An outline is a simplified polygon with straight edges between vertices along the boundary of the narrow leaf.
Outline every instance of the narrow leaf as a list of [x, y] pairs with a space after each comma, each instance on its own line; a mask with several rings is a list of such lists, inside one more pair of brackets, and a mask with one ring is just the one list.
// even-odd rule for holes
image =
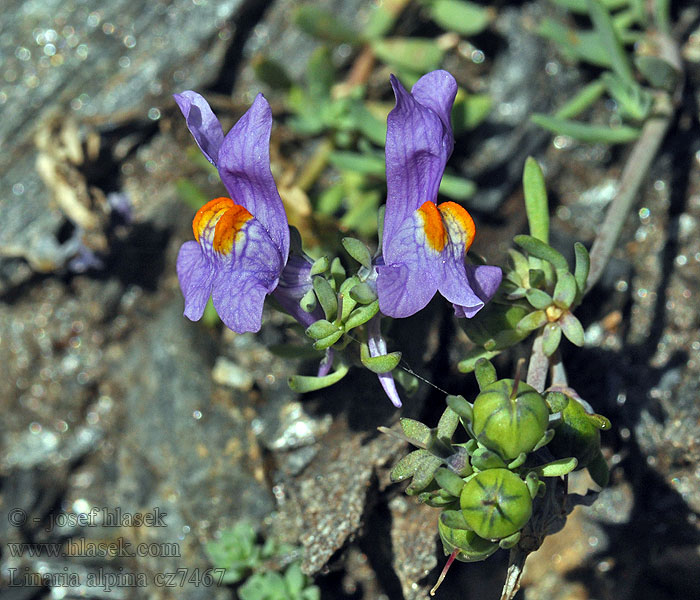
[[553, 301], [552, 297], [544, 291], [536, 288], [527, 289], [525, 296], [527, 300], [534, 308], [539, 309], [544, 309], [551, 305]]
[[568, 312], [562, 316], [560, 320], [562, 331], [568, 340], [577, 346], [581, 347], [584, 343], [584, 330], [579, 320], [574, 315]]
[[413, 419], [405, 418], [401, 418], [400, 422], [404, 435], [410, 439], [416, 441], [420, 445], [424, 446], [429, 443], [431, 435], [431, 429], [422, 423]]
[[575, 260], [575, 267], [574, 278], [575, 278], [578, 290], [579, 300], [586, 288], [586, 284], [590, 267], [590, 259], [588, 251], [582, 243], [577, 242], [574, 244]]
[[349, 293], [351, 298], [352, 298], [357, 302], [361, 304], [370, 304], [376, 300], [377, 300], [377, 296], [371, 286], [361, 281], [351, 288]]
[[292, 390], [300, 393], [304, 393], [321, 389], [334, 384], [342, 379], [347, 373], [349, 369], [346, 365], [341, 364], [336, 371], [323, 377], [302, 376], [296, 375], [289, 378], [288, 385]]
[[519, 321], [516, 327], [517, 330], [521, 332], [529, 332], [544, 326], [548, 320], [544, 310], [539, 310], [529, 314]]
[[568, 270], [557, 270], [557, 282], [554, 291], [553, 299], [555, 304], [560, 308], [565, 309], [569, 309], [574, 302], [578, 291], [576, 281], [573, 275]]
[[605, 84], [600, 80], [596, 80], [583, 87], [577, 94], [558, 109], [554, 116], [559, 119], [573, 119], [591, 106], [600, 98], [605, 90]]
[[438, 485], [443, 489], [453, 496], [458, 497], [460, 496], [464, 483], [461, 477], [455, 473], [444, 467], [440, 467], [435, 472], [434, 476]]
[[519, 235], [514, 238], [515, 243], [527, 251], [531, 255], [549, 262], [557, 269], [563, 269], [568, 270], [568, 263], [562, 254], [547, 244], [531, 236]]
[[350, 315], [345, 322], [345, 330], [348, 331], [365, 323], [371, 319], [379, 310], [379, 305], [377, 300], [369, 304], [357, 307]]
[[310, 325], [306, 330], [306, 335], [317, 340], [332, 335], [340, 330], [337, 326], [327, 320], [321, 319]]
[[370, 356], [368, 348], [366, 344], [361, 344], [361, 362], [365, 367], [375, 373], [380, 374], [390, 372], [399, 364], [401, 357], [401, 352], [394, 352], [374, 357]]
[[450, 440], [456, 429], [459, 422], [459, 415], [448, 406], [443, 413], [438, 423], [437, 430], [437, 434], [438, 438], [443, 439]]
[[630, 85], [635, 85], [635, 80], [631, 64], [627, 54], [620, 41], [608, 11], [600, 0], [588, 0], [589, 14], [599, 38], [602, 46], [608, 55], [610, 59], [613, 71]]
[[475, 35], [483, 31], [494, 17], [494, 11], [471, 2], [459, 0], [437, 0], [431, 5], [430, 18], [447, 31], [453, 31], [465, 36]]
[[361, 242], [361, 241], [351, 237], [344, 237], [342, 241], [343, 246], [350, 256], [367, 268], [371, 268], [371, 255], [369, 250], [366, 245]]
[[485, 359], [479, 359], [476, 364], [475, 369], [475, 375], [480, 389], [482, 390], [496, 381], [497, 377], [496, 369], [490, 361]]
[[325, 337], [318, 339], [313, 345], [316, 350], [324, 350], [328, 348], [334, 344], [343, 336], [344, 332], [343, 330], [339, 330]]
[[313, 288], [326, 317], [327, 321], [332, 321], [336, 318], [338, 306], [336, 294], [327, 280], [324, 277], [316, 276], [312, 278], [313, 284]]
[[526, 159], [523, 175], [523, 184], [526, 210], [531, 236], [547, 244], [549, 240], [549, 216], [547, 195], [544, 177], [541, 168], [537, 162], [532, 156]]
[[543, 334], [543, 350], [546, 356], [551, 357], [558, 348], [561, 338], [561, 328], [559, 323], [549, 323], [544, 327]]
[[640, 129], [627, 126], [611, 127], [592, 125], [536, 113], [531, 116], [532, 122], [547, 130], [559, 135], [565, 135], [586, 143], [609, 143], [614, 144], [630, 142], [638, 138], [641, 133]]
[[447, 395], [446, 401], [450, 409], [467, 421], [471, 421], [473, 416], [473, 407], [462, 395]]
[[444, 55], [444, 50], [438, 46], [432, 38], [404, 37], [396, 37], [372, 40], [371, 44], [375, 54], [379, 59], [390, 65], [407, 70], [414, 73], [422, 73], [434, 70], [439, 67]]
[[539, 476], [546, 477], [558, 477], [566, 475], [575, 469], [578, 464], [578, 460], [574, 457], [570, 457], [556, 460], [536, 468], [534, 470]]

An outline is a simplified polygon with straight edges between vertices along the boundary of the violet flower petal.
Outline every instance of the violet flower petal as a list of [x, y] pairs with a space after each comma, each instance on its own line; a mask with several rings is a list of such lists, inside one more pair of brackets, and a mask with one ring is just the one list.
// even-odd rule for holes
[[214, 280], [212, 284], [212, 298], [214, 306], [225, 325], [237, 333], [259, 330], [261, 326], [263, 305], [265, 298], [277, 285], [283, 262], [278, 249], [263, 226], [256, 218], [251, 217], [236, 231], [230, 254], [226, 259], [219, 259]]
[[205, 99], [195, 91], [185, 91], [180, 94], [174, 94], [174, 98], [185, 118], [187, 126], [199, 147], [207, 159], [216, 166], [220, 147], [224, 139], [222, 127]]
[[201, 318], [211, 293], [214, 270], [212, 263], [208, 260], [199, 244], [195, 241], [189, 241], [184, 243], [180, 249], [177, 260], [177, 272], [180, 285], [185, 301], [184, 316], [195, 322]]
[[396, 105], [387, 118], [386, 159], [387, 197], [383, 236], [383, 250], [386, 251], [387, 244], [410, 215], [426, 201], [436, 201], [440, 182], [445, 165], [453, 146], [453, 137], [449, 121], [449, 110], [456, 94], [456, 85], [452, 76], [443, 71], [435, 75], [431, 73], [420, 79], [413, 88], [422, 100], [428, 95], [427, 88], [434, 87], [433, 95], [425, 106], [406, 91], [395, 77], [391, 76], [391, 82], [396, 98]]
[[219, 151], [217, 165], [221, 179], [235, 202], [246, 208], [264, 226], [286, 262], [289, 250], [289, 230], [285, 211], [270, 169], [269, 146], [272, 123], [272, 114], [268, 103], [262, 95], [258, 94], [252, 105], [225, 137]]
[[496, 266], [484, 265], [477, 266], [473, 265], [467, 265], [466, 270], [467, 279], [471, 288], [482, 301], [481, 306], [462, 306], [458, 304], [453, 304], [455, 312], [455, 316], [471, 318], [495, 295], [500, 285], [502, 278], [502, 272], [500, 268]]
[[[376, 315], [367, 323], [368, 343], [368, 347], [370, 356], [374, 357], [388, 354], [387, 351], [386, 343], [381, 334], [381, 315]], [[397, 390], [393, 376], [391, 372], [377, 374], [379, 381], [386, 394], [394, 406], [398, 408], [403, 406]]]
[[437, 290], [442, 278], [439, 265], [440, 255], [428, 246], [425, 234], [422, 211], [417, 210], [405, 221], [388, 242], [385, 240], [384, 266], [377, 265], [377, 288], [380, 310], [383, 314], [396, 318], [402, 318], [414, 314], [426, 306]]

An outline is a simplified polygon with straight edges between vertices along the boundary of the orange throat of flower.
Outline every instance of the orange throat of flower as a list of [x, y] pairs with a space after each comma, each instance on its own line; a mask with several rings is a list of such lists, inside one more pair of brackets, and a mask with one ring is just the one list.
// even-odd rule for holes
[[465, 246], [465, 253], [469, 248], [475, 236], [475, 227], [474, 222], [469, 213], [463, 207], [456, 203], [448, 201], [438, 205], [431, 201], [427, 201], [417, 210], [423, 221], [423, 227], [428, 245], [437, 252], [442, 252], [449, 239], [461, 238]]
[[195, 239], [201, 244], [206, 243], [210, 244], [216, 252], [226, 255], [230, 254], [235, 243], [245, 225], [253, 216], [245, 207], [236, 204], [229, 198], [222, 197], [210, 201], [198, 210], [193, 220], [192, 226]]

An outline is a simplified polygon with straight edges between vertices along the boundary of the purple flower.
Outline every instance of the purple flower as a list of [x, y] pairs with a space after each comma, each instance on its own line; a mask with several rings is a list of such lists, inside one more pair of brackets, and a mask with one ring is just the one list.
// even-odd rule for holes
[[386, 147], [387, 197], [382, 246], [383, 265], [378, 263], [377, 288], [381, 313], [397, 318], [410, 316], [424, 308], [438, 290], [453, 305], [457, 317], [473, 317], [495, 293], [502, 277], [500, 268], [493, 266], [465, 266], [464, 257], [474, 238], [475, 232], [474, 222], [466, 210], [454, 202], [437, 203], [438, 188], [454, 143], [450, 120], [450, 113], [457, 90], [455, 79], [447, 71], [437, 70], [422, 76], [409, 94], [393, 75], [391, 81], [397, 104], [388, 117]]
[[195, 240], [187, 242], [181, 247], [177, 261], [177, 273], [185, 300], [185, 316], [192, 320], [200, 319], [210, 295], [221, 319], [229, 328], [239, 333], [260, 330], [264, 298], [276, 288], [289, 254], [289, 231], [285, 211], [270, 170], [269, 147], [272, 118], [270, 107], [264, 97], [259, 94], [250, 108], [225, 137], [218, 120], [203, 97], [191, 90], [173, 96], [184, 115], [189, 129], [206, 158], [216, 167], [231, 198], [218, 198], [207, 203], [196, 214], [192, 223]]

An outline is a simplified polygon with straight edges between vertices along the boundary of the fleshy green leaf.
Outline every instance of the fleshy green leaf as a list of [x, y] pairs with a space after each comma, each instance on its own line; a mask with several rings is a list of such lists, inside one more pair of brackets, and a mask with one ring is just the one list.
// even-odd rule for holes
[[602, 74], [601, 79], [605, 84], [609, 94], [618, 104], [621, 115], [637, 121], [641, 121], [647, 117], [652, 107], [652, 96], [646, 91], [635, 81], [631, 84], [620, 77], [615, 73], [607, 72]]
[[306, 330], [305, 334], [316, 340], [321, 339], [334, 334], [337, 332], [342, 330], [334, 324], [326, 320], [322, 319], [310, 325]]
[[319, 276], [315, 276], [312, 280], [314, 290], [323, 310], [327, 320], [332, 321], [336, 318], [338, 306], [336, 294], [327, 280], [323, 277]]
[[519, 252], [513, 249], [509, 249], [508, 253], [512, 261], [514, 269], [520, 280], [517, 284], [521, 285], [529, 280], [529, 263], [526, 257]]
[[431, 5], [430, 18], [447, 31], [453, 31], [465, 36], [475, 35], [481, 32], [488, 26], [494, 15], [493, 11], [472, 2], [459, 0], [436, 0]]
[[557, 110], [554, 116], [559, 119], [573, 119], [591, 106], [601, 97], [605, 90], [605, 84], [600, 80], [596, 80], [583, 87], [574, 97], [569, 100]]
[[577, 286], [575, 278], [568, 270], [557, 270], [557, 282], [554, 291], [553, 298], [554, 302], [559, 308], [566, 309], [570, 308], [574, 302], [577, 294]]
[[422, 423], [413, 419], [407, 418], [401, 418], [400, 422], [404, 435], [410, 439], [416, 441], [420, 445], [426, 445], [429, 443], [431, 435], [431, 429]]
[[561, 269], [568, 270], [568, 264], [563, 255], [547, 244], [538, 239], [531, 236], [519, 235], [514, 238], [515, 243], [523, 248], [531, 255], [549, 262], [557, 269]]
[[365, 323], [371, 319], [379, 310], [379, 305], [377, 300], [372, 303], [355, 308], [348, 318], [345, 322], [345, 330], [348, 331]]
[[366, 245], [361, 242], [361, 241], [351, 237], [344, 237], [342, 241], [343, 246], [350, 256], [367, 268], [371, 268], [371, 255], [369, 250]]
[[434, 476], [436, 481], [439, 486], [453, 496], [458, 497], [460, 496], [464, 483], [461, 477], [455, 473], [444, 467], [440, 467], [435, 472]]
[[552, 356], [558, 347], [561, 339], [561, 328], [558, 322], [548, 323], [543, 330], [543, 350], [546, 356]]
[[357, 302], [361, 304], [370, 304], [377, 300], [377, 296], [371, 286], [363, 282], [361, 282], [354, 285], [349, 292], [351, 298], [352, 298]]
[[328, 269], [330, 265], [330, 262], [327, 256], [323, 256], [316, 260], [315, 260], [311, 268], [310, 275], [311, 276], [319, 275], [325, 273]]
[[450, 440], [456, 429], [459, 422], [459, 415], [448, 406], [443, 413], [438, 423], [437, 430], [437, 437], [441, 439]]
[[611, 127], [592, 125], [541, 114], [532, 114], [531, 119], [534, 123], [547, 130], [559, 135], [565, 135], [587, 143], [607, 143], [614, 144], [630, 142], [638, 138], [641, 133], [640, 129], [627, 126]]
[[317, 299], [315, 293], [313, 289], [309, 289], [304, 295], [301, 300], [300, 303], [301, 308], [306, 312], [309, 313], [313, 312], [317, 306]]
[[584, 345], [584, 331], [582, 326], [578, 319], [574, 315], [568, 312], [561, 317], [560, 321], [562, 332], [570, 342], [580, 347]]
[[345, 280], [346, 276], [346, 272], [339, 258], [337, 257], [332, 260], [330, 268], [330, 272], [332, 277], [336, 284], [336, 290], [341, 283]]
[[608, 11], [600, 0], [588, 0], [589, 14], [599, 38], [601, 45], [606, 53], [609, 57], [613, 71], [623, 80], [631, 86], [636, 83], [630, 61], [626, 52], [620, 41]]
[[487, 350], [483, 348], [476, 348], [469, 352], [465, 358], [458, 363], [458, 370], [463, 373], [469, 373], [473, 371], [478, 360], [482, 358], [489, 360], [501, 353], [502, 349], [494, 350]]
[[361, 361], [364, 366], [371, 371], [378, 374], [389, 372], [398, 366], [401, 359], [401, 352], [392, 352], [387, 354], [374, 357], [370, 356], [368, 348], [366, 344], [361, 344]]
[[497, 381], [497, 375], [496, 370], [492, 363], [485, 359], [479, 359], [475, 366], [475, 375], [480, 389], [482, 390], [496, 381]]
[[544, 309], [551, 305], [553, 301], [552, 297], [544, 291], [536, 288], [527, 289], [525, 296], [528, 302], [536, 309]]
[[445, 510], [440, 514], [440, 518], [444, 525], [452, 529], [467, 530], [471, 530], [465, 519], [461, 510]]
[[319, 377], [295, 375], [290, 377], [288, 381], [289, 387], [294, 391], [300, 393], [304, 393], [321, 389], [328, 387], [341, 380], [347, 373], [349, 369], [346, 365], [341, 364], [336, 371], [325, 376]]
[[544, 310], [538, 310], [527, 315], [517, 324], [516, 329], [522, 332], [529, 332], [544, 326], [548, 320]]
[[324, 350], [328, 348], [334, 344], [343, 336], [344, 332], [343, 330], [339, 330], [325, 337], [318, 339], [313, 345], [314, 349], [319, 350]]
[[545, 477], [558, 477], [563, 476], [573, 471], [578, 464], [578, 460], [574, 457], [570, 457], [568, 458], [558, 459], [544, 465], [541, 465], [533, 470], [540, 476]]
[[638, 55], [634, 60], [636, 67], [650, 84], [655, 88], [664, 90], [671, 93], [675, 88], [679, 80], [680, 74], [673, 66], [664, 60], [656, 56]]
[[532, 157], [528, 157], [525, 164], [523, 175], [523, 184], [526, 210], [531, 236], [547, 244], [549, 240], [549, 213], [547, 195], [544, 177], [541, 169], [536, 160]]
[[471, 404], [461, 395], [447, 395], [446, 401], [450, 409], [467, 421], [471, 421], [473, 417], [473, 409]]
[[385, 63], [415, 73], [425, 73], [438, 68], [444, 55], [444, 50], [438, 46], [433, 38], [403, 37], [396, 37], [371, 40], [371, 45], [376, 56]]

